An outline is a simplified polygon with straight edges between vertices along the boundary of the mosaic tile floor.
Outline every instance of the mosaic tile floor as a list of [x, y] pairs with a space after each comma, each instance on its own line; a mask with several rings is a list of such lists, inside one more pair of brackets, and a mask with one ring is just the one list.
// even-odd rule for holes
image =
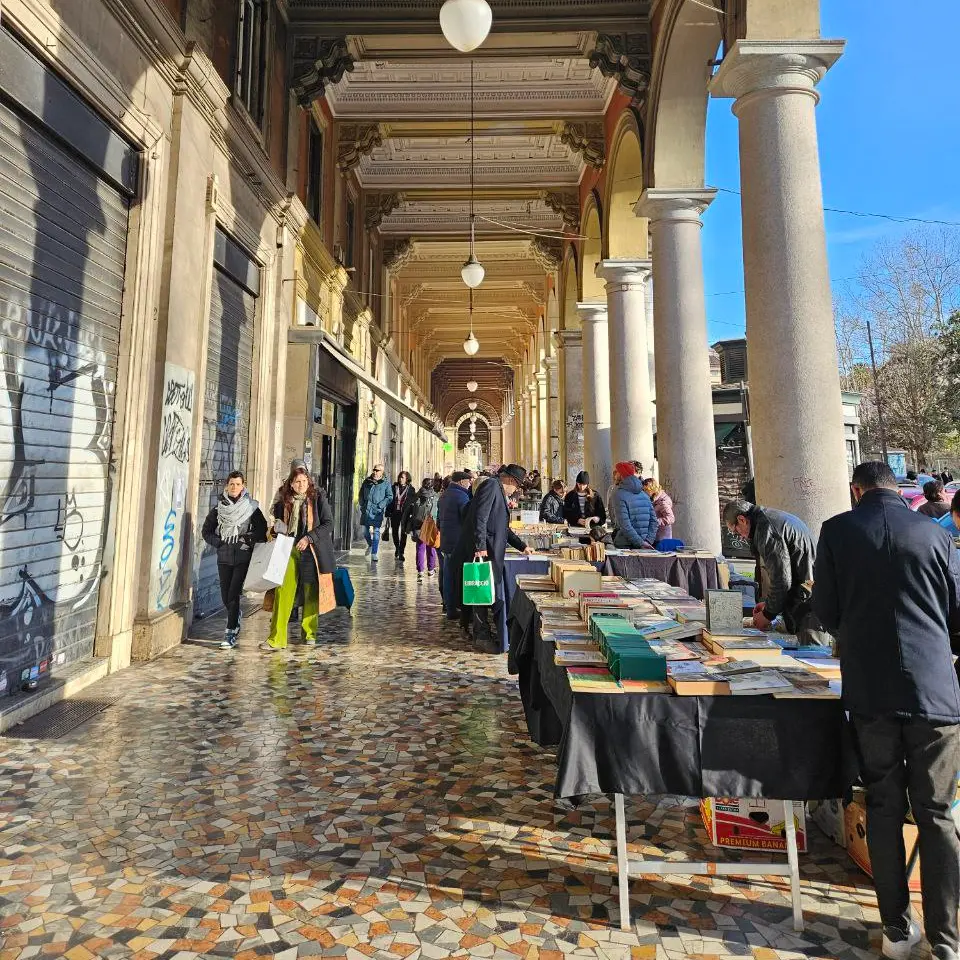
[[[197, 626], [198, 640], [151, 664], [133, 667], [90, 688], [86, 696], [120, 695], [119, 703], [56, 742], [0, 739], [0, 958], [239, 958], [524, 958], [534, 960], [745, 956], [763, 960], [797, 957], [857, 958], [878, 955], [879, 932], [872, 891], [839, 849], [812, 829], [813, 851], [802, 858], [807, 933], [794, 936], [784, 881], [695, 878], [632, 882], [633, 933], [620, 932], [613, 874], [593, 871], [609, 854], [614, 817], [606, 799], [572, 812], [552, 802], [552, 758], [528, 742], [515, 683], [501, 658], [476, 655], [441, 618], [435, 580], [418, 584], [413, 569], [398, 572], [391, 558], [373, 569], [357, 555], [349, 561], [359, 599], [354, 611], [329, 614], [319, 647], [266, 655], [255, 648], [267, 629], [263, 614], [246, 619], [239, 651], [218, 651], [222, 620]], [[706, 841], [695, 806], [636, 799], [628, 805], [632, 841], [642, 853], [702, 856]]]

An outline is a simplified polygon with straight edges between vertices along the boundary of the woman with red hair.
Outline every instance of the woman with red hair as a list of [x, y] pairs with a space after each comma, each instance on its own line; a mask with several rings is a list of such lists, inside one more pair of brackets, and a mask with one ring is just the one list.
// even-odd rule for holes
[[294, 536], [294, 545], [282, 585], [276, 588], [272, 621], [268, 640], [260, 645], [262, 649], [274, 651], [286, 648], [289, 622], [299, 587], [302, 587], [303, 613], [301, 624], [304, 643], [309, 646], [316, 645], [319, 614], [319, 579], [321, 574], [333, 574], [337, 568], [332, 539], [333, 514], [324, 491], [316, 488], [303, 460], [293, 460], [288, 478], [280, 488], [273, 510], [275, 532]]

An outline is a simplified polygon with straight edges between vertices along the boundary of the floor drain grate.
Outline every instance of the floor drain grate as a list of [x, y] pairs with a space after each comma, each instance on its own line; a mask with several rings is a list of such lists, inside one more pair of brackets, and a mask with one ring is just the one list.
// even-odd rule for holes
[[60, 738], [118, 702], [121, 697], [84, 698], [64, 700], [11, 729], [5, 732], [4, 736], [13, 739], [50, 740]]

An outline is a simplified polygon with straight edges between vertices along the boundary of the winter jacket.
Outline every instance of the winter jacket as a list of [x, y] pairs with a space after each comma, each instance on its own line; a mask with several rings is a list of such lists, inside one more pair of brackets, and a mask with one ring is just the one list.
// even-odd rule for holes
[[621, 480], [612, 498], [614, 532], [614, 545], [619, 548], [640, 548], [654, 543], [658, 527], [657, 518], [651, 498], [644, 490], [640, 479], [635, 476], [627, 476]]
[[804, 586], [814, 581], [814, 564], [816, 549], [809, 530], [799, 518], [781, 511], [761, 506], [753, 506], [750, 512], [751, 530], [750, 541], [753, 554], [763, 574], [765, 614], [771, 620], [782, 613], [790, 628], [796, 610], [807, 603], [809, 587]]
[[219, 518], [218, 507], [214, 506], [209, 512], [202, 526], [201, 534], [204, 541], [217, 550], [218, 564], [234, 565], [249, 564], [253, 547], [256, 543], [265, 542], [267, 538], [267, 521], [259, 507], [255, 509], [240, 531], [239, 539], [235, 542], [228, 543], [221, 540], [219, 533]]
[[319, 489], [315, 500], [308, 500], [312, 517], [312, 526], [306, 523], [306, 510], [303, 511], [297, 530], [290, 529], [290, 509], [279, 496], [274, 503], [273, 510], [274, 518], [283, 522], [286, 527], [286, 532], [294, 537], [295, 543], [305, 535], [311, 540], [310, 548], [300, 553], [294, 545], [292, 555], [299, 558], [299, 567], [298, 572], [302, 580], [309, 583], [317, 583], [318, 574], [333, 574], [336, 570], [336, 559], [332, 537], [334, 521], [331, 507], [324, 491]]
[[412, 484], [406, 484], [402, 486], [398, 483], [394, 483], [392, 486], [393, 497], [386, 511], [386, 516], [402, 518], [404, 510], [409, 499], [415, 497], [416, 492]]
[[387, 508], [393, 502], [393, 490], [389, 481], [385, 478], [375, 482], [372, 477], [368, 477], [362, 484], [359, 496], [360, 517], [361, 525], [365, 527], [382, 527]]
[[897, 490], [877, 489], [866, 492], [857, 507], [824, 522], [817, 551], [813, 607], [825, 626], [837, 635], [841, 663], [843, 703], [851, 713], [869, 716], [922, 717], [936, 723], [960, 723], [960, 690], [952, 655], [960, 651], [960, 557], [948, 534], [935, 523], [910, 511]]
[[551, 524], [562, 524], [566, 523], [564, 513], [565, 505], [564, 501], [552, 490], [546, 494], [541, 503], [539, 518], [541, 522]]
[[464, 518], [470, 505], [471, 497], [469, 491], [454, 482], [447, 489], [440, 497], [438, 507], [438, 516], [437, 520], [441, 538], [441, 550], [446, 554], [452, 554], [455, 549], [460, 538]]
[[578, 526], [578, 521], [584, 518], [597, 517], [602, 525], [606, 522], [607, 514], [600, 496], [596, 491], [592, 491], [592, 497], [588, 498], [585, 511], [581, 511], [579, 495], [575, 487], [566, 495], [564, 502], [564, 517], [569, 526]]
[[658, 530], [656, 536], [656, 542], [666, 539], [672, 539], [672, 525], [675, 521], [672, 498], [662, 489], [653, 499], [653, 504], [658, 524]]
[[941, 501], [926, 501], [918, 507], [916, 512], [929, 518], [936, 520], [951, 512], [950, 502]]
[[419, 542], [419, 532], [423, 524], [428, 517], [436, 519], [439, 496], [434, 489], [432, 483], [428, 486], [424, 486], [418, 493], [416, 497], [408, 497], [402, 518], [402, 531], [412, 536], [414, 542]]

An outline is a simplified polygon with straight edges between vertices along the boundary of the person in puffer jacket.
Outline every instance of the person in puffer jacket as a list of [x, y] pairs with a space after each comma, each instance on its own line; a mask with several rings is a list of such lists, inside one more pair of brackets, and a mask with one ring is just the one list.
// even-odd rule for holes
[[636, 469], [631, 462], [621, 462], [616, 464], [613, 477], [617, 487], [612, 497], [612, 520], [615, 529], [614, 544], [617, 548], [651, 548], [655, 541], [658, 528], [658, 522], [653, 503], [636, 474]]

